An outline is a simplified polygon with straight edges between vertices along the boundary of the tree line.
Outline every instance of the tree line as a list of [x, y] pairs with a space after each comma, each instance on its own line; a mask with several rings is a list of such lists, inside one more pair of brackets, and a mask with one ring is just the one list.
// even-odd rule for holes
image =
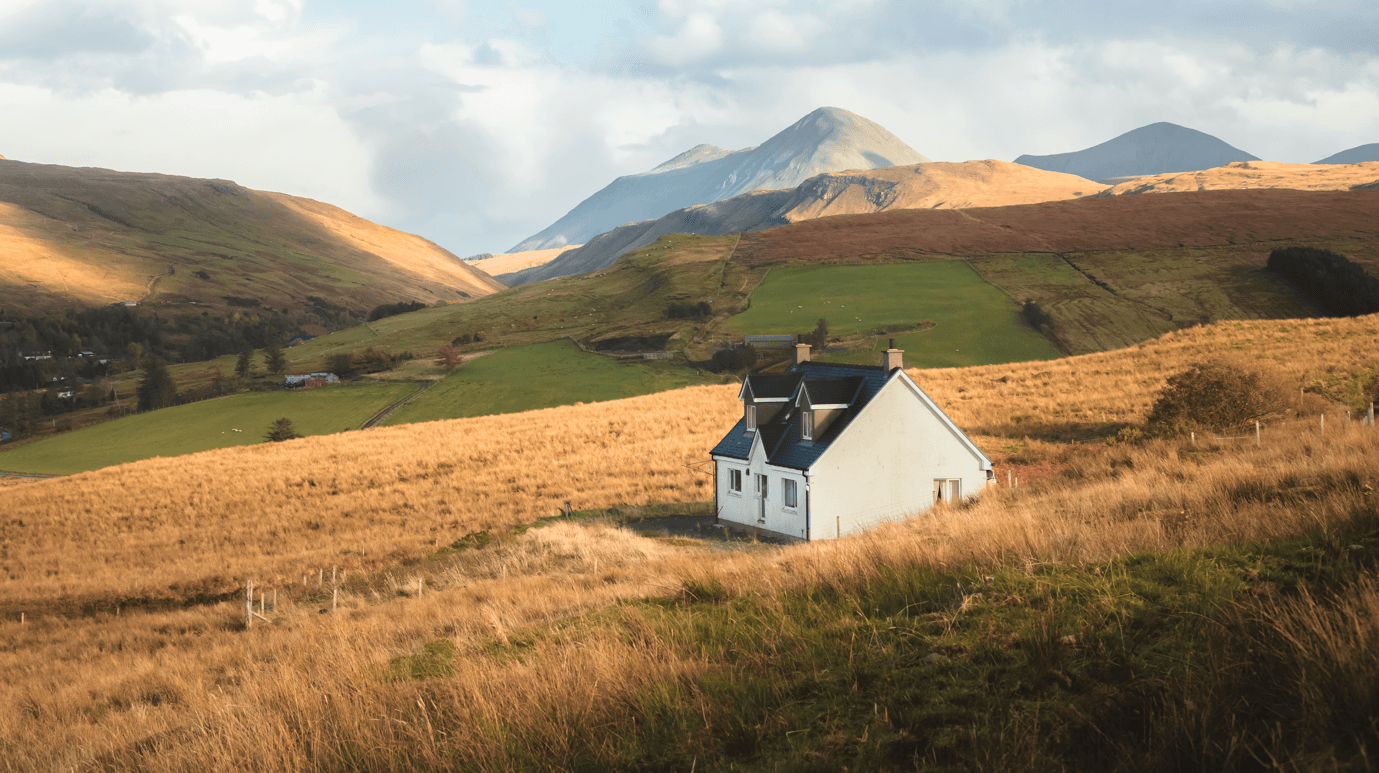
[[1341, 255], [1327, 250], [1303, 247], [1287, 247], [1273, 250], [1268, 259], [1267, 268], [1284, 276], [1297, 285], [1310, 292], [1329, 314], [1335, 316], [1356, 316], [1379, 312], [1379, 280], [1365, 272], [1363, 267]]

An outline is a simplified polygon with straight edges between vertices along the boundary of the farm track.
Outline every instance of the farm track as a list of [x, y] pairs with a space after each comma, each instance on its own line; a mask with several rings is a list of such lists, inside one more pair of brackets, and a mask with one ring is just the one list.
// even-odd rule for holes
[[415, 392], [383, 409], [361, 425], [360, 429], [367, 429], [375, 426], [420, 396], [438, 381], [433, 381], [419, 382], [419, 387]]

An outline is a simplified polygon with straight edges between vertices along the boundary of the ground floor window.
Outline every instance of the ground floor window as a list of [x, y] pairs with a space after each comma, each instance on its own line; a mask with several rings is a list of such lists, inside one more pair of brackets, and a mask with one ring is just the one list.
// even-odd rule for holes
[[740, 493], [742, 490], [742, 471], [737, 469], [730, 469], [728, 473], [728, 487], [730, 492]]
[[961, 496], [961, 479], [934, 479], [934, 503], [947, 502], [956, 502], [960, 500]]
[[795, 480], [783, 480], [783, 491], [784, 507], [793, 508], [797, 507], [797, 485]]

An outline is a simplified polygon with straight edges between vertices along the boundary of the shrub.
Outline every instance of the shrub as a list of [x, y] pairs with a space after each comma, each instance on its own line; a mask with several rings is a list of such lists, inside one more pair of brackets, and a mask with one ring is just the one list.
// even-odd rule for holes
[[280, 442], [301, 437], [295, 430], [289, 418], [284, 417], [277, 420], [271, 425], [269, 433], [265, 437], [265, 441]]
[[401, 302], [376, 306], [368, 315], [368, 321], [372, 322], [388, 317], [420, 310], [426, 308], [426, 304], [419, 301], [413, 301], [411, 302]]
[[756, 366], [758, 358], [755, 346], [747, 345], [742, 347], [727, 349], [721, 349], [715, 352], [712, 358], [710, 367], [714, 372], [739, 371], [752, 368]]
[[1148, 421], [1150, 427], [1161, 433], [1183, 432], [1199, 428], [1221, 430], [1237, 427], [1281, 413], [1288, 405], [1288, 391], [1276, 376], [1227, 361], [1212, 361], [1190, 368], [1171, 377], [1157, 398]]
[[1037, 330], [1043, 333], [1046, 327], [1051, 327], [1052, 319], [1050, 315], [1032, 299], [1026, 299], [1022, 306], [1022, 315], [1029, 325]]
[[668, 305], [667, 316], [672, 319], [705, 319], [712, 316], [712, 308], [710, 303], [706, 301], [701, 301], [696, 303], [684, 302], [675, 302]]
[[330, 355], [326, 360], [325, 370], [343, 379], [350, 377], [355, 374], [355, 356], [351, 353], [340, 353], [338, 354]]

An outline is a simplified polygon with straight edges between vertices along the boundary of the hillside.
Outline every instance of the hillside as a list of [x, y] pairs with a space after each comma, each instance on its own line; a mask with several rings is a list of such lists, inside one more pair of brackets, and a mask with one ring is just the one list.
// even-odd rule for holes
[[579, 204], [554, 224], [513, 247], [510, 252], [548, 249], [583, 243], [622, 224], [653, 219], [682, 208], [730, 198], [753, 190], [791, 188], [818, 174], [851, 169], [869, 169], [928, 161], [881, 126], [840, 108], [825, 107], [815, 110], [759, 146], [731, 152], [703, 144], [645, 173], [620, 177]]
[[566, 251], [580, 247], [580, 243], [557, 248], [490, 255], [477, 259], [467, 259], [468, 264], [494, 277], [546, 264], [558, 257]]
[[[1332, 759], [1361, 770], [1374, 684], [1379, 523], [1374, 520], [1379, 432], [1346, 423], [1335, 398], [1374, 365], [1370, 318], [1221, 323], [1176, 333], [1128, 350], [1036, 363], [910, 373], [1019, 487], [992, 486], [980, 499], [839, 542], [772, 548], [701, 539], [643, 537], [617, 526], [628, 505], [703, 501], [711, 492], [697, 467], [740, 409], [732, 386], [696, 387], [612, 403], [381, 429], [131, 464], [76, 477], [8, 486], [0, 632], [0, 750], [18, 771], [80, 765], [87, 770], [502, 769], [686, 769], [723, 761], [743, 769], [907, 769], [921, 754], [930, 768], [1181, 770], [1190, 761], [1230, 770], [1254, 752], [1304, 769]], [[1267, 362], [1310, 390], [1300, 418], [1267, 423], [1260, 446], [1203, 438], [1091, 445], [1057, 442], [1141, 425], [1154, 394], [1178, 369], [1223, 354]], [[513, 530], [554, 513], [566, 502], [608, 520]], [[244, 582], [253, 579], [265, 615], [245, 631]]]
[[0, 165], [0, 249], [7, 257], [0, 269], [0, 305], [8, 311], [37, 311], [52, 307], [93, 306], [130, 301], [145, 304], [186, 303], [225, 308], [228, 298], [248, 299], [278, 310], [304, 305], [309, 295], [358, 310], [400, 300], [461, 301], [493, 293], [503, 285], [431, 242], [375, 224], [327, 204], [276, 193], [253, 191], [228, 181], [2, 161]]
[[1258, 161], [1243, 161], [1205, 170], [1176, 174], [1147, 175], [1116, 184], [1096, 194], [1103, 197], [1150, 193], [1161, 193], [1218, 190], [1284, 189], [1322, 191], [1342, 191], [1359, 189], [1379, 183], [1379, 161], [1360, 163], [1333, 163], [1325, 165], [1298, 164]]
[[930, 162], [872, 170], [821, 174], [792, 189], [757, 191], [707, 204], [682, 209], [656, 219], [624, 225], [592, 238], [588, 244], [540, 267], [497, 276], [513, 285], [596, 270], [611, 265], [618, 257], [673, 233], [724, 235], [760, 230], [784, 224], [830, 216], [869, 213], [899, 209], [949, 209], [1025, 204], [1089, 196], [1104, 190], [1105, 186], [1078, 177], [992, 160], [955, 163]]
[[1015, 163], [1100, 181], [1114, 178], [1190, 171], [1213, 168], [1237, 161], [1256, 161], [1256, 157], [1203, 132], [1165, 122], [1159, 122], [1138, 128], [1095, 146], [1078, 151], [1046, 155], [1021, 155]]
[[1379, 143], [1370, 143], [1345, 150], [1313, 163], [1317, 164], [1349, 164], [1371, 162], [1379, 162]]

